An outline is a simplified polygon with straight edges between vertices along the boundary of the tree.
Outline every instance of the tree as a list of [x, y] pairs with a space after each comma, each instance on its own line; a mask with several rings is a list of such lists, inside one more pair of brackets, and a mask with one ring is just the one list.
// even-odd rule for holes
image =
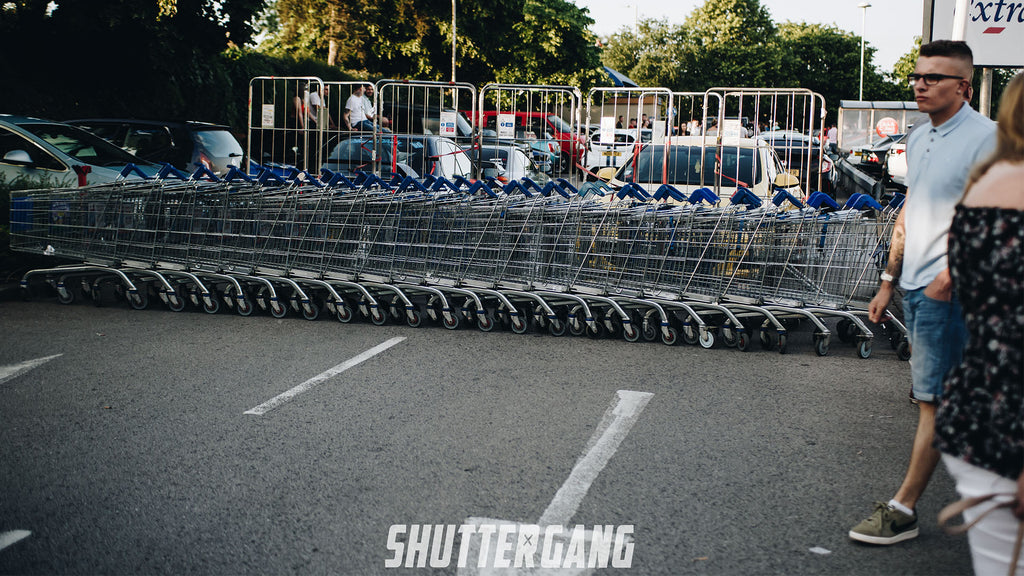
[[779, 44], [777, 30], [767, 10], [756, 0], [707, 0], [688, 16], [683, 25], [687, 38], [685, 60], [689, 65], [685, 73], [685, 82], [688, 90], [701, 90], [714, 86], [745, 86], [772, 87], [777, 85], [783, 52]]

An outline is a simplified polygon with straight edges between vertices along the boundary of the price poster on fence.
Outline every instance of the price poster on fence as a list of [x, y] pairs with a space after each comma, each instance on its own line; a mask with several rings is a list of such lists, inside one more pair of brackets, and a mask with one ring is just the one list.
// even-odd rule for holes
[[515, 138], [515, 114], [497, 114], [497, 132], [499, 138]]
[[263, 104], [261, 110], [261, 128], [273, 128], [275, 117], [273, 104]]

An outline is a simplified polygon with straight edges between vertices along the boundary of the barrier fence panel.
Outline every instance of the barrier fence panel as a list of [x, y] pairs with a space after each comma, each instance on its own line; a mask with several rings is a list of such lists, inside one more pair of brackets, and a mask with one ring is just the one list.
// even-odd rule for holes
[[323, 157], [324, 135], [322, 128], [324, 83], [317, 77], [256, 77], [249, 82], [249, 96], [247, 156], [250, 161], [273, 170], [278, 175], [286, 175], [286, 165], [317, 174]]
[[566, 86], [524, 85], [493, 83], [480, 89], [478, 113], [475, 123], [478, 127], [479, 137], [476, 144], [485, 160], [494, 157], [496, 148], [517, 147], [528, 153], [535, 167], [532, 171], [517, 170], [510, 160], [505, 160], [506, 180], [518, 180], [524, 172], [533, 180], [539, 178], [542, 185], [549, 179], [563, 178], [574, 183], [579, 182], [579, 169], [585, 156], [584, 128], [580, 124], [582, 95], [578, 88]]
[[666, 136], [672, 134], [672, 93], [665, 88], [594, 88], [588, 94], [584, 124], [587, 130], [586, 139], [586, 151], [582, 163], [588, 177], [593, 180], [602, 168], [618, 168], [629, 159], [640, 145], [647, 143], [664, 144]]

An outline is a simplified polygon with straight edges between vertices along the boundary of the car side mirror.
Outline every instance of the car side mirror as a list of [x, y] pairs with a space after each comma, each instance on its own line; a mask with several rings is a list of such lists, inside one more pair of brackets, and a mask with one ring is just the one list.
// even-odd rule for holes
[[602, 180], [607, 182], [613, 179], [618, 169], [614, 167], [606, 167], [599, 170], [597, 174], [598, 179]]
[[773, 183], [775, 187], [787, 189], [799, 185], [799, 179], [791, 173], [785, 172], [787, 173], [781, 173], [776, 176]]
[[3, 161], [9, 163], [30, 166], [34, 164], [34, 162], [30, 155], [25, 150], [15, 149], [7, 152], [3, 157]]

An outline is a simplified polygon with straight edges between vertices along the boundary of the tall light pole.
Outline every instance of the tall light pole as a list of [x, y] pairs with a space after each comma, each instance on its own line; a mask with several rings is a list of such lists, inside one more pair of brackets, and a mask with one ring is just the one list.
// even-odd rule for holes
[[860, 83], [859, 100], [863, 101], [864, 69], [864, 54], [865, 50], [864, 43], [864, 38], [866, 26], [866, 12], [867, 8], [871, 7], [871, 4], [867, 2], [862, 2], [857, 6], [862, 9], [862, 31], [861, 38], [860, 61]]
[[456, 82], [456, 0], [452, 0], [452, 68], [451, 81], [452, 83]]

